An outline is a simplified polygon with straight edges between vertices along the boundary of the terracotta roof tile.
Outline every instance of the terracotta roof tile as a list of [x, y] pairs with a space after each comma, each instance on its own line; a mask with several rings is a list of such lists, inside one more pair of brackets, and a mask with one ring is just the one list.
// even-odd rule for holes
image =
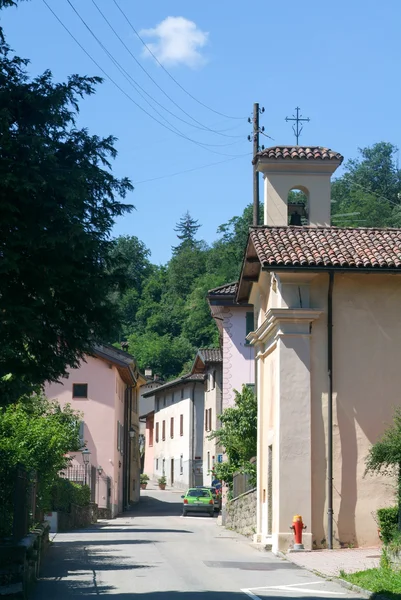
[[201, 348], [197, 351], [203, 361], [213, 363], [218, 362], [222, 362], [222, 353], [220, 348]]
[[401, 269], [401, 229], [388, 229], [317, 227], [259, 227], [251, 229], [250, 236], [261, 264], [266, 267], [311, 267], [330, 268], [385, 269]]
[[344, 157], [339, 153], [327, 148], [318, 146], [314, 147], [298, 146], [273, 146], [275, 147], [270, 147], [263, 150], [258, 153], [253, 160], [254, 165], [258, 160], [260, 158], [264, 158], [282, 160], [282, 159], [289, 160], [293, 159], [302, 160], [334, 160], [342, 162]]
[[208, 296], [215, 295], [220, 295], [218, 296], [227, 295], [235, 295], [237, 291], [238, 287], [238, 281], [234, 282], [232, 282], [212, 289], [208, 291]]

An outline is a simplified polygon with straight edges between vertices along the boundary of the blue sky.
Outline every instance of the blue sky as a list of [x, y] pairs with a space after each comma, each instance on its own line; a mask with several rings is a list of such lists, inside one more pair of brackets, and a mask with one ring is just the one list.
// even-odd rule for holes
[[[118, 221], [113, 234], [136, 235], [151, 249], [153, 262], [166, 263], [176, 239], [173, 228], [186, 209], [203, 225], [200, 234], [210, 244], [216, 237], [216, 228], [241, 211], [252, 199], [251, 144], [246, 140], [251, 128], [247, 121], [255, 101], [266, 108], [261, 123], [274, 140], [261, 140], [265, 145], [294, 143], [291, 127], [285, 120], [299, 104], [303, 114], [312, 120], [305, 127], [299, 143], [329, 146], [349, 158], [356, 156], [357, 149], [384, 140], [401, 146], [399, 106], [401, 87], [398, 69], [401, 59], [399, 28], [401, 21], [401, 1], [389, 0], [381, 3], [374, 0], [338, 0], [334, 3], [313, 0], [277, 2], [267, 1], [255, 5], [237, 1], [199, 2], [155, 0], [145, 3], [132, 0], [117, 0], [129, 19], [177, 81], [197, 99], [217, 111], [240, 119], [225, 118], [202, 107], [179, 88], [146, 52], [113, 0], [95, 0], [133, 55], [165, 93], [156, 86], [134, 60], [103, 19], [91, 0], [70, 0], [99, 39], [130, 76], [164, 107], [189, 122], [225, 132], [228, 137], [190, 126], [154, 105], [184, 136], [180, 137], [151, 119], [108, 80], [99, 87], [96, 95], [82, 103], [79, 124], [100, 135], [116, 135], [119, 155], [113, 166], [117, 176], [129, 176], [136, 188], [128, 199], [137, 209]], [[63, 80], [71, 73], [103, 75], [57, 21], [42, 0], [30, 0], [1, 12], [1, 22], [9, 43], [19, 55], [30, 58], [30, 73], [34, 75], [49, 67], [56, 80]], [[164, 121], [137, 93], [91, 35], [66, 0], [46, 0], [60, 19], [99, 64], [127, 94], [160, 121]], [[221, 161], [226, 162], [202, 169], [197, 167]], [[185, 137], [211, 146], [201, 147]], [[168, 175], [188, 170], [192, 171], [174, 176]]]

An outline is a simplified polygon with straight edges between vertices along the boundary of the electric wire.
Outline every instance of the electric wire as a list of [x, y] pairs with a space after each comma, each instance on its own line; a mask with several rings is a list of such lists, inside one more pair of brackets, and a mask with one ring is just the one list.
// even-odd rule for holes
[[242, 155], [235, 157], [207, 164], [173, 173], [159, 176], [139, 181], [133, 182], [133, 185], [139, 185], [145, 183], [151, 182], [188, 173], [199, 170], [229, 162], [247, 156], [252, 156], [252, 153], [247, 153]]
[[155, 80], [138, 60], [110, 22], [95, 0], [91, 0], [93, 4], [112, 31], [136, 63], [144, 72], [162, 93], [182, 112], [196, 123], [196, 125], [183, 119], [165, 107], [143, 89], [143, 91], [152, 98], [152, 100], [173, 116], [188, 125], [195, 128], [208, 131], [212, 133], [226, 137], [243, 137], [241, 136], [236, 136], [227, 134], [222, 131], [216, 130], [203, 124], [193, 117], [171, 98]]
[[168, 130], [182, 138], [195, 144], [215, 154], [226, 156], [235, 157], [235, 155], [230, 155], [221, 153], [206, 147], [199, 142], [190, 138], [184, 134], [174, 130], [164, 123], [160, 121], [145, 109], [128, 94], [101, 66], [85, 48], [73, 34], [60, 18], [58, 16], [48, 3], [47, 0], [43, 0], [43, 2], [60, 24], [81, 49], [95, 65], [112, 84], [130, 101], [138, 108], [153, 120]]
[[157, 58], [135, 28], [130, 20], [125, 13], [116, 0], [112, 0], [125, 19], [135, 34], [150, 54], [159, 65], [169, 77], [173, 80], [176, 85], [190, 97], [200, 105], [214, 113], [229, 119], [240, 120], [244, 119], [246, 117], [236, 117], [227, 115], [212, 108], [207, 105], [195, 97], [178, 82], [164, 66]]

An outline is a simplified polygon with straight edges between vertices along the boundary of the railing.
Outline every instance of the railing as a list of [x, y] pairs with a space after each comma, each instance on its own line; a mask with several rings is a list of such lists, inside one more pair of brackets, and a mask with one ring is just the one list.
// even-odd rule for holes
[[81, 485], [87, 484], [91, 490], [91, 501], [94, 502], [96, 501], [96, 479], [97, 473], [95, 465], [73, 465], [69, 466], [64, 469], [59, 473], [60, 477]]
[[15, 542], [23, 538], [29, 531], [35, 520], [36, 516], [37, 480], [35, 473], [27, 471], [23, 465], [19, 464], [13, 467], [0, 466], [0, 543], [9, 542]]

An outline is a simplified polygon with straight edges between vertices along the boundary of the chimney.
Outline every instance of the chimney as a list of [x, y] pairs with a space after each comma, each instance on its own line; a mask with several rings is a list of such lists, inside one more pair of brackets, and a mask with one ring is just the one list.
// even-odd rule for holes
[[121, 344], [120, 344], [123, 351], [128, 352], [129, 344], [127, 341], [123, 341], [125, 342], [121, 342]]
[[145, 370], [145, 377], [150, 378], [152, 377], [152, 369], [148, 368], [146, 369]]

